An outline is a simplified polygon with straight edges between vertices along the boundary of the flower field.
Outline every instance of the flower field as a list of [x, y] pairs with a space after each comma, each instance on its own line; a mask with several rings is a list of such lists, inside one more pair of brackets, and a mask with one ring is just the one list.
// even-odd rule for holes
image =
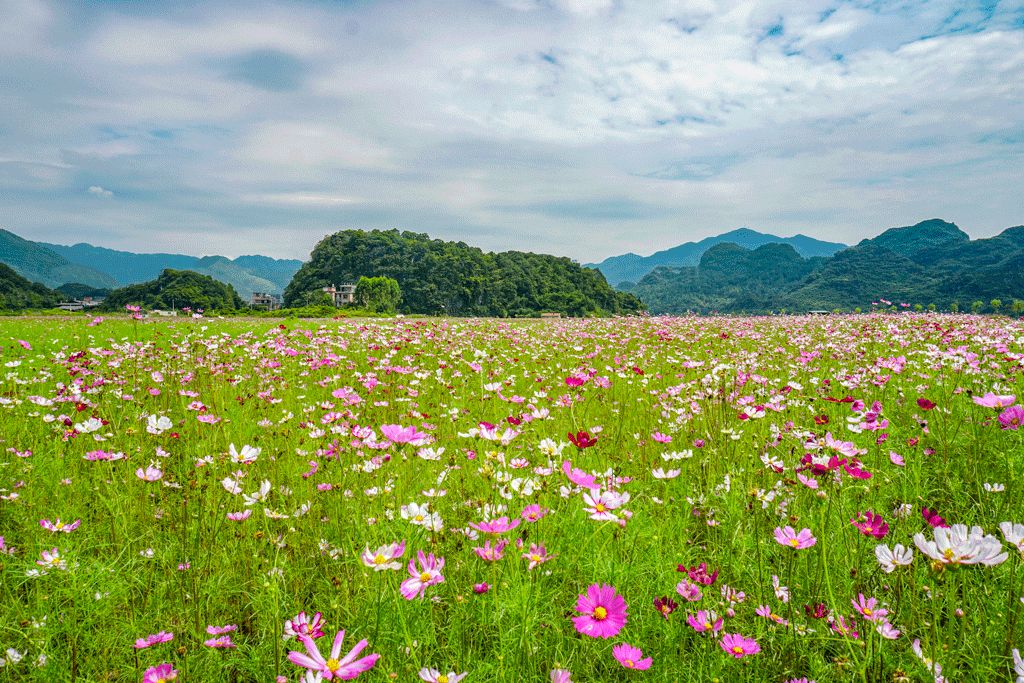
[[0, 341], [0, 681], [186, 682], [455, 681], [1024, 681], [1017, 647], [1024, 645], [1024, 407], [1024, 325], [1008, 318], [909, 314], [752, 318], [643, 318], [537, 321], [418, 319], [359, 321], [2, 319]]

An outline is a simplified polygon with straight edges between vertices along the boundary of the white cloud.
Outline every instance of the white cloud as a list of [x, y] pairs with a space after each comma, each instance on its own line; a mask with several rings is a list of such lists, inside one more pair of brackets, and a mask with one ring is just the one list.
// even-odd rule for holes
[[108, 198], [113, 196], [113, 192], [100, 186], [94, 185], [88, 188], [88, 193], [94, 196], [102, 198]]

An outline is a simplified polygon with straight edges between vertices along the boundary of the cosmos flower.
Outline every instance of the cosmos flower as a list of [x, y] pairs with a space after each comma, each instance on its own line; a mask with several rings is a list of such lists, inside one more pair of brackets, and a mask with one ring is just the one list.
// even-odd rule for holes
[[70, 533], [79, 527], [81, 523], [80, 519], [68, 524], [64, 523], [59, 518], [52, 522], [47, 519], [41, 520], [40, 525], [42, 528], [55, 533], [61, 532], [66, 533]]
[[550, 683], [573, 683], [571, 679], [571, 672], [563, 669], [553, 669], [550, 673]]
[[653, 601], [654, 606], [663, 617], [667, 620], [670, 614], [675, 611], [678, 605], [671, 597], [667, 596], [656, 598]]
[[287, 640], [293, 637], [304, 636], [314, 639], [324, 636], [323, 628], [326, 624], [320, 612], [315, 613], [312, 618], [308, 618], [305, 612], [301, 611], [299, 614], [284, 623], [283, 632], [283, 639]]
[[613, 655], [618, 662], [626, 669], [646, 670], [650, 668], [653, 662], [651, 657], [644, 658], [642, 650], [627, 643], [621, 643], [613, 647]]
[[746, 656], [756, 654], [760, 652], [760, 646], [755, 640], [736, 633], [723, 635], [719, 643], [721, 648], [728, 654], [738, 659], [742, 658]]
[[574, 626], [579, 633], [593, 637], [606, 639], [617, 635], [627, 622], [628, 614], [628, 607], [625, 601], [611, 585], [592, 584], [587, 589], [585, 594], [579, 594], [576, 609], [582, 616], [573, 617]]
[[992, 392], [986, 392], [982, 397], [974, 396], [972, 399], [975, 404], [983, 407], [997, 409], [1007, 408], [1013, 405], [1016, 399], [1015, 395], [998, 395]]
[[589, 514], [591, 519], [599, 521], [610, 521], [620, 519], [614, 512], [630, 500], [630, 494], [611, 491], [591, 490], [582, 494], [585, 505], [585, 511]]
[[549, 555], [543, 545], [531, 544], [527, 552], [523, 553], [521, 557], [529, 561], [528, 569], [532, 570], [544, 563], [552, 559], [553, 556]]
[[171, 632], [160, 631], [160, 632], [153, 634], [147, 636], [136, 640], [133, 647], [138, 650], [148, 648], [152, 646], [173, 640], [174, 634]]
[[467, 676], [469, 672], [464, 672], [460, 674], [451, 671], [446, 674], [436, 669], [425, 667], [419, 670], [418, 675], [421, 680], [430, 683], [457, 683]]
[[816, 544], [817, 540], [808, 528], [804, 528], [798, 534], [790, 525], [783, 528], [776, 527], [774, 531], [775, 540], [781, 545], [793, 548], [795, 550], [804, 549], [812, 546]]
[[236, 450], [235, 446], [232, 442], [229, 446], [229, 454], [233, 463], [238, 464], [250, 464], [256, 461], [261, 452], [260, 448], [247, 445], [243, 446], [240, 452]]
[[981, 527], [976, 526], [969, 528], [962, 524], [955, 524], [948, 528], [939, 527], [934, 529], [934, 540], [928, 540], [923, 533], [914, 534], [914, 541], [919, 550], [939, 565], [953, 567], [961, 565], [971, 565], [978, 564], [989, 566], [1000, 564], [1008, 559], [1008, 554], [1002, 551], [1002, 545], [995, 537], [985, 534]]
[[422, 550], [417, 552], [417, 559], [421, 568], [417, 569], [414, 560], [410, 560], [408, 566], [410, 577], [401, 583], [400, 591], [404, 598], [408, 600], [424, 596], [427, 588], [445, 581], [441, 571], [445, 562], [445, 558], [435, 558], [434, 554], [425, 555]]
[[510, 521], [507, 516], [503, 516], [496, 519], [479, 523], [469, 523], [469, 526], [483, 533], [494, 534], [500, 534], [514, 529], [521, 524], [521, 520], [517, 518]]
[[695, 614], [691, 614], [687, 616], [687, 623], [696, 631], [701, 633], [706, 632], [717, 632], [722, 629], [724, 622], [723, 618], [719, 616], [713, 611], [700, 610]]
[[997, 418], [1003, 430], [1018, 430], [1024, 422], [1024, 407], [1017, 405], [1004, 409]]
[[178, 673], [170, 663], [163, 663], [156, 666], [147, 668], [144, 673], [142, 683], [169, 683], [177, 680]]
[[343, 658], [341, 652], [345, 631], [341, 629], [335, 636], [328, 659], [322, 656], [314, 640], [304, 635], [299, 635], [298, 639], [306, 649], [306, 653], [291, 650], [288, 655], [288, 660], [298, 666], [320, 673], [324, 680], [352, 680], [375, 665], [381, 655], [375, 653], [359, 659], [359, 655], [369, 642], [364, 639], [358, 642]]
[[414, 426], [404, 427], [400, 425], [381, 425], [380, 430], [385, 438], [392, 443], [399, 444], [409, 444], [417, 446], [425, 445], [430, 437], [425, 433], [421, 432]]
[[889, 524], [879, 515], [869, 510], [859, 514], [858, 516], [850, 520], [850, 523], [858, 529], [863, 534], [879, 539], [883, 538], [889, 532]]
[[377, 571], [394, 570], [400, 570], [402, 565], [397, 560], [404, 554], [405, 544], [404, 540], [400, 542], [378, 547], [375, 551], [371, 551], [368, 545], [361, 555], [361, 559], [364, 565]]
[[883, 570], [887, 573], [891, 573], [899, 566], [906, 566], [910, 565], [913, 559], [913, 552], [912, 548], [907, 548], [900, 544], [896, 544], [892, 550], [885, 544], [876, 545], [875, 554], [877, 559]]

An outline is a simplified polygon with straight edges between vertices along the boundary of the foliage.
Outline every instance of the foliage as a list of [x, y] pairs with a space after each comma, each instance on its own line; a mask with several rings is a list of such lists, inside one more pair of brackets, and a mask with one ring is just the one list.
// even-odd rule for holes
[[[827, 258], [804, 259], [792, 251], [785, 253], [777, 248], [751, 251], [720, 245], [695, 268], [658, 269], [635, 284], [622, 287], [640, 297], [654, 313], [678, 313], [689, 310], [704, 312], [763, 312], [783, 309], [795, 311], [867, 308], [885, 301], [953, 310], [962, 301], [1012, 300], [1024, 294], [1024, 228], [1010, 228], [995, 237], [971, 241], [954, 224], [932, 219], [913, 226], [892, 229]], [[977, 313], [985, 305], [971, 307]]]
[[108, 288], [101, 288], [81, 283], [65, 283], [56, 288], [56, 291], [68, 298], [73, 299], [81, 299], [85, 297], [99, 298], [107, 296], [112, 290]]
[[[126, 316], [5, 319], [0, 361], [5, 367], [0, 458], [0, 659], [0, 682], [139, 681], [148, 666], [172, 664], [181, 683], [300, 680], [288, 653], [305, 649], [283, 626], [300, 612], [326, 621], [318, 647], [326, 655], [337, 630], [346, 630], [344, 653], [363, 639], [380, 660], [359, 682], [416, 681], [421, 668], [470, 673], [465, 683], [549, 683], [554, 668], [571, 670], [573, 681], [871, 682], [934, 679], [921, 657], [936, 661], [948, 681], [1013, 681], [1012, 648], [1021, 646], [1024, 528], [1018, 485], [1024, 480], [1024, 432], [1008, 405], [1024, 394], [1024, 322], [999, 317], [873, 314], [860, 316], [741, 318], [639, 318], [521, 321], [465, 319], [352, 321], [130, 319]], [[600, 640], [577, 631], [578, 596], [604, 583], [622, 600], [614, 638]], [[957, 541], [956, 553], [923, 552], [944, 524], [977, 526], [987, 539], [985, 556]], [[419, 552], [445, 558], [441, 581], [410, 600], [400, 588]], [[625, 642], [642, 649], [651, 670], [627, 672], [612, 653]], [[741, 634], [760, 649], [737, 660], [723, 634]], [[721, 633], [699, 632], [698, 610], [712, 610], [724, 621]], [[375, 549], [403, 542], [394, 565]], [[234, 647], [215, 649], [213, 630], [225, 633]]]
[[346, 230], [328, 236], [315, 247], [308, 262], [303, 265], [285, 291], [285, 306], [303, 305], [307, 294], [332, 284], [355, 283], [362, 277], [388, 277], [398, 282], [402, 295], [401, 311], [407, 313], [500, 316], [532, 316], [548, 310], [574, 316], [630, 313], [641, 309], [641, 304], [630, 295], [614, 291], [597, 271], [581, 267], [567, 258], [520, 252], [487, 253], [461, 242], [446, 242], [411, 232]]
[[61, 298], [59, 294], [38, 283], [31, 282], [17, 273], [14, 269], [0, 262], [0, 310], [9, 311], [49, 308], [57, 305]]
[[187, 307], [197, 310], [201, 309], [206, 311], [241, 308], [244, 304], [235, 290], [229, 285], [218, 281], [209, 276], [186, 270], [182, 271], [166, 269], [155, 280], [114, 290], [106, 298], [101, 306], [105, 310], [122, 310], [127, 305], [137, 305], [147, 309], [181, 309]]
[[8, 231], [0, 229], [0, 263], [6, 264], [28, 280], [41, 283], [49, 287], [55, 287], [67, 282], [79, 282], [98, 287], [112, 287], [117, 285], [116, 281], [108, 275], [86, 264], [74, 263], [40, 244], [26, 240]]
[[401, 291], [397, 281], [388, 277], [363, 277], [358, 278], [354, 296], [355, 304], [377, 313], [393, 313], [401, 301]]

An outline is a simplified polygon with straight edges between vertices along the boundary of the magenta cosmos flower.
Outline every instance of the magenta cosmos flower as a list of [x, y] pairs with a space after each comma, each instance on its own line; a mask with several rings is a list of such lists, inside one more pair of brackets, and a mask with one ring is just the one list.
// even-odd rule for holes
[[798, 534], [790, 525], [783, 528], [776, 527], [774, 531], [775, 540], [781, 545], [790, 547], [794, 549], [804, 549], [812, 546], [816, 544], [816, 539], [808, 528], [804, 528]]
[[553, 669], [550, 673], [550, 679], [551, 683], [572, 683], [571, 678], [571, 672], [563, 669]]
[[622, 643], [613, 647], [613, 655], [620, 664], [627, 669], [646, 670], [650, 668], [653, 662], [651, 657], [644, 658], [642, 650], [626, 643]]
[[1003, 430], [1018, 430], [1024, 422], [1024, 408], [1018, 405], [1014, 405], [1006, 409], [998, 416], [998, 420]]
[[756, 641], [751, 638], [747, 638], [740, 634], [723, 634], [720, 645], [724, 651], [738, 659], [748, 655], [752, 655], [760, 652], [760, 647]]
[[420, 567], [418, 571], [414, 560], [410, 560], [408, 568], [411, 577], [403, 581], [400, 587], [401, 594], [408, 600], [424, 596], [427, 587], [441, 583], [445, 580], [441, 572], [445, 562], [444, 558], [435, 558], [434, 554], [425, 555], [422, 551], [418, 551], [417, 556]]
[[1010, 407], [1015, 403], [1016, 395], [998, 395], [992, 392], [987, 392], [984, 396], [978, 397], [973, 397], [973, 402], [980, 406], [988, 408], [999, 409]]
[[356, 678], [362, 673], [372, 668], [381, 655], [375, 653], [361, 658], [357, 657], [369, 642], [365, 639], [359, 641], [345, 657], [340, 657], [345, 632], [341, 629], [336, 635], [332, 645], [329, 658], [325, 659], [320, 653], [314, 640], [304, 635], [297, 636], [306, 649], [308, 654], [295, 651], [289, 652], [288, 659], [295, 665], [320, 673], [324, 680], [351, 680]]
[[315, 613], [310, 619], [303, 610], [299, 614], [284, 623], [283, 633], [286, 640], [292, 637], [305, 636], [314, 639], [324, 636], [323, 629], [325, 625], [325, 621], [320, 612]]
[[687, 616], [687, 622], [696, 632], [717, 632], [721, 630], [725, 621], [713, 611], [700, 610], [694, 615], [692, 614]]
[[145, 672], [141, 683], [169, 683], [176, 680], [178, 673], [170, 663], [164, 663], [148, 668]]
[[415, 426], [403, 427], [400, 425], [382, 425], [380, 428], [381, 433], [390, 441], [397, 444], [403, 444], [422, 445], [428, 439], [428, 435], [418, 430]]
[[608, 638], [616, 636], [627, 622], [627, 605], [622, 596], [618, 595], [614, 587], [607, 585], [592, 584], [587, 589], [586, 593], [578, 596], [576, 609], [582, 616], [573, 617], [574, 625], [579, 633], [593, 637]]
[[174, 636], [173, 632], [160, 631], [159, 633], [149, 635], [143, 638], [140, 638], [136, 640], [133, 647], [136, 649], [144, 649], [155, 645], [173, 640]]
[[496, 519], [479, 523], [469, 523], [470, 527], [482, 533], [495, 534], [505, 533], [518, 527], [521, 523], [520, 519], [509, 520], [508, 516], [503, 516]]
[[889, 530], [889, 526], [882, 517], [882, 516], [869, 510], [861, 513], [856, 517], [850, 520], [851, 524], [861, 531], [861, 533], [875, 538], [880, 539], [887, 535]]

